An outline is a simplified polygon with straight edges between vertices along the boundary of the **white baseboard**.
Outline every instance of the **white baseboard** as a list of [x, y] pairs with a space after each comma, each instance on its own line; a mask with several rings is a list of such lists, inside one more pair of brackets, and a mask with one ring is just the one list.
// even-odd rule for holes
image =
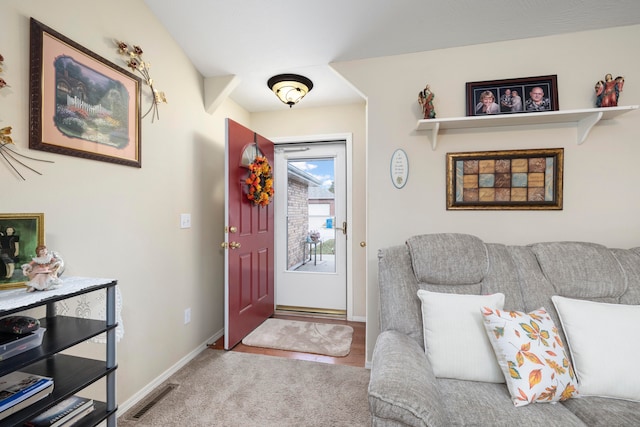
[[366, 317], [362, 316], [350, 316], [350, 318], [348, 318], [349, 321], [366, 323]]
[[118, 406], [117, 418], [124, 414], [147, 396], [171, 376], [205, 350], [209, 344], [213, 343], [224, 335], [224, 329], [222, 329], [196, 348], [159, 376], [136, 393], [129, 399]]

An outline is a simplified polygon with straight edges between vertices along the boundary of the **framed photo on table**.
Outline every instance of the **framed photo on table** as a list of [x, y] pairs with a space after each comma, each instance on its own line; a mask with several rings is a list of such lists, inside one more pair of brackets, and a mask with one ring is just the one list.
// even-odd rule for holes
[[44, 213], [0, 213], [0, 290], [24, 286], [27, 281], [22, 273], [21, 265], [29, 262], [36, 254], [37, 246], [45, 244], [44, 233]]
[[141, 145], [140, 108], [142, 79], [101, 57], [41, 23], [31, 17], [30, 53], [30, 125], [29, 148], [37, 150], [136, 167], [141, 167]]
[[559, 111], [557, 80], [557, 75], [544, 76], [474, 82], [466, 82], [466, 94], [467, 116], [477, 116], [501, 114], [530, 113], [545, 111]]

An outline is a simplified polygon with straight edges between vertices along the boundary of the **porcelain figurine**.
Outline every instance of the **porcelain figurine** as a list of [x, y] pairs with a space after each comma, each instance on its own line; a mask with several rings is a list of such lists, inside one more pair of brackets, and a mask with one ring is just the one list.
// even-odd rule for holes
[[619, 96], [624, 84], [624, 77], [619, 76], [613, 79], [611, 74], [606, 74], [605, 79], [597, 82], [595, 86], [596, 100], [596, 107], [610, 107], [617, 106]]
[[426, 86], [423, 90], [419, 92], [419, 96], [418, 101], [422, 108], [423, 115], [424, 119], [432, 119], [436, 117], [436, 113], [433, 104], [433, 100], [435, 96], [433, 92], [430, 90], [430, 86], [426, 84]]
[[40, 244], [36, 249], [36, 257], [33, 257], [31, 262], [22, 265], [23, 274], [30, 280], [26, 283], [27, 288], [27, 292], [32, 292], [36, 290], [45, 290], [54, 289], [60, 286], [62, 282], [60, 278], [64, 268], [64, 261], [58, 252], [49, 252], [46, 246]]

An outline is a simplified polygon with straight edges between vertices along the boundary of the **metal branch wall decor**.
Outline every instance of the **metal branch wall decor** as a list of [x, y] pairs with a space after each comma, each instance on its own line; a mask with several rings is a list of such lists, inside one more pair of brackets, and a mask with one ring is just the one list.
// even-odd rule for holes
[[149, 109], [142, 117], [143, 118], [152, 112], [152, 124], [155, 118], [159, 119], [159, 112], [158, 105], [161, 103], [168, 103], [164, 92], [156, 90], [153, 80], [150, 75], [151, 64], [142, 59], [143, 50], [139, 45], [130, 46], [126, 43], [121, 41], [116, 41], [118, 48], [118, 52], [124, 57], [128, 67], [134, 72], [138, 72], [143, 78], [146, 84], [150, 87], [152, 94], [152, 103]]
[[[10, 145], [15, 145], [11, 136], [12, 126], [7, 126], [0, 128], [0, 155], [11, 169], [23, 180], [26, 180], [24, 176], [19, 172], [18, 167], [22, 167], [30, 170], [38, 175], [42, 175], [40, 172], [25, 163], [26, 160], [30, 160], [42, 162], [53, 163], [52, 161], [39, 159], [20, 154], [15, 148], [10, 147]], [[2, 78], [0, 78], [0, 90], [8, 86], [7, 82]], [[0, 72], [3, 72], [3, 65], [4, 57], [0, 53]]]

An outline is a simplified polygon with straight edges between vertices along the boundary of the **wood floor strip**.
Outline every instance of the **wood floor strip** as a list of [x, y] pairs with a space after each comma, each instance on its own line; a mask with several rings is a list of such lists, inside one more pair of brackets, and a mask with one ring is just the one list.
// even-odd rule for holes
[[[331, 364], [361, 367], [365, 366], [365, 322], [353, 322], [341, 319], [327, 318], [320, 319], [317, 317], [295, 316], [279, 313], [273, 316], [273, 318], [331, 323], [349, 325], [355, 330], [352, 339], [351, 351], [347, 356], [341, 357], [335, 357], [287, 351], [246, 346], [240, 343], [231, 350], [240, 352], [275, 356], [301, 360], [314, 361]], [[223, 336], [209, 347], [215, 349], [224, 349], [224, 337]]]

